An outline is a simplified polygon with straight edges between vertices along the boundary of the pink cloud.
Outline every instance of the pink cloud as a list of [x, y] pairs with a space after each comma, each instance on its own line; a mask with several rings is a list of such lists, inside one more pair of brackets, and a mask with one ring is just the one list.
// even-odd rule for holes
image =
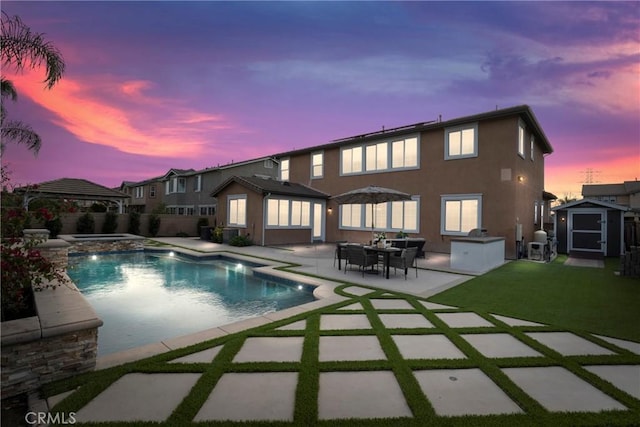
[[37, 74], [32, 72], [8, 77], [15, 83], [19, 94], [30, 98], [55, 116], [54, 122], [81, 140], [89, 143], [109, 146], [126, 153], [165, 157], [183, 157], [196, 158], [204, 154], [204, 150], [215, 151], [215, 136], [212, 132], [229, 129], [230, 125], [223, 116], [205, 113], [181, 104], [179, 100], [167, 99], [149, 93], [154, 83], [147, 81], [122, 81], [112, 76], [94, 76], [89, 79], [66, 76], [51, 90], [44, 90]]

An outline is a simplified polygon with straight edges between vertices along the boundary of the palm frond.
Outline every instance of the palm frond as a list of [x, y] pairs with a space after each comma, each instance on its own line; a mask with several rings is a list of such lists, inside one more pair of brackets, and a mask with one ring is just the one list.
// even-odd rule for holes
[[3, 65], [21, 71], [27, 67], [34, 69], [44, 64], [46, 68], [46, 77], [44, 81], [46, 87], [50, 89], [60, 80], [65, 69], [65, 64], [61, 53], [51, 42], [44, 40], [44, 34], [32, 32], [22, 21], [18, 16], [11, 17], [3, 10], [1, 21], [0, 47]]
[[0, 145], [0, 151], [3, 151], [7, 141], [15, 142], [15, 143], [26, 146], [28, 150], [33, 151], [36, 156], [41, 148], [41, 137], [29, 126], [20, 121], [9, 121], [6, 123], [2, 123], [2, 127], [0, 130], [0, 135], [2, 142]]
[[12, 101], [17, 101], [17, 91], [12, 81], [5, 79], [3, 76], [0, 80], [1, 96], [3, 100], [6, 97], [10, 97]]

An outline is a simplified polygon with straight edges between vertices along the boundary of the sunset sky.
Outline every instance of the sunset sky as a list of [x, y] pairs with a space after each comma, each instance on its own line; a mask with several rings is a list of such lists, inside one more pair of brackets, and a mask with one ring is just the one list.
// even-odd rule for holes
[[14, 81], [19, 95], [18, 102], [7, 104], [10, 119], [20, 119], [31, 125], [44, 139], [37, 158], [23, 147], [9, 144], [1, 161], [10, 168], [13, 185], [35, 183], [64, 177], [83, 178], [111, 187], [160, 175], [172, 168], [204, 168], [324, 143], [359, 134], [437, 119], [440, 114], [443, 120], [524, 104], [531, 106], [555, 151], [546, 158], [546, 190], [559, 196], [580, 196], [582, 182], [611, 183], [640, 178], [640, 2], [447, 2], [74, 2], [2, 2], [2, 11], [19, 16], [33, 31], [42, 33], [62, 51], [68, 70], [52, 90], [44, 90], [44, 68], [16, 75], [3, 68], [2, 75]]

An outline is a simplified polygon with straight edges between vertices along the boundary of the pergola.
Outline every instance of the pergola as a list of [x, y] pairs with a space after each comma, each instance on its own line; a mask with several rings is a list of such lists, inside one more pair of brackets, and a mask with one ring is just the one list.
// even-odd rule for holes
[[23, 207], [28, 210], [29, 203], [33, 200], [42, 198], [76, 200], [99, 201], [117, 204], [119, 214], [124, 212], [124, 203], [130, 196], [119, 191], [111, 189], [84, 179], [66, 178], [62, 178], [56, 180], [44, 182], [39, 184], [23, 187], [14, 188], [14, 192], [23, 195]]

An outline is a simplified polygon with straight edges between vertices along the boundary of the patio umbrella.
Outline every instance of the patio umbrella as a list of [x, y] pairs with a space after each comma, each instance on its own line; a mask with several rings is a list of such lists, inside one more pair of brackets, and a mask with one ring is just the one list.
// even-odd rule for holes
[[348, 192], [331, 197], [331, 199], [336, 201], [339, 204], [372, 204], [372, 234], [375, 225], [374, 210], [374, 205], [385, 202], [411, 200], [411, 196], [408, 194], [397, 190], [375, 186], [370, 186], [353, 190]]

